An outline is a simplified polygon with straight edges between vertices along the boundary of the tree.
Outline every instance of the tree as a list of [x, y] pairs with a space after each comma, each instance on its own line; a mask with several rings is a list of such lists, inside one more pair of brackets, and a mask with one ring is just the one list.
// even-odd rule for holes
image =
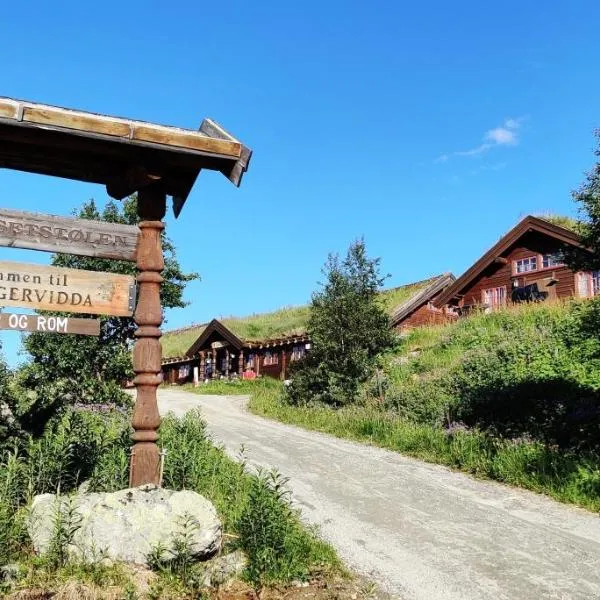
[[[584, 218], [579, 222], [578, 232], [581, 236], [584, 246], [592, 252], [586, 251], [571, 250], [565, 251], [566, 262], [575, 270], [600, 270], [600, 161], [599, 159], [591, 170], [587, 173], [585, 181], [573, 194], [573, 198], [579, 205], [580, 212]], [[594, 153], [600, 159], [600, 130], [596, 130], [595, 134], [598, 145]]]
[[311, 352], [294, 368], [292, 382], [288, 389], [289, 400], [295, 403], [318, 401], [338, 406], [353, 402], [356, 398], [359, 385], [370, 377], [374, 370], [376, 356], [393, 343], [393, 335], [389, 326], [389, 318], [379, 302], [378, 294], [386, 277], [380, 276], [380, 259], [368, 259], [365, 243], [362, 239], [351, 244], [343, 261], [336, 255], [329, 255], [323, 271], [326, 280], [321, 289], [313, 294], [308, 327], [308, 331], [312, 344]]
[[[127, 398], [121, 390], [122, 383], [133, 377], [131, 350], [135, 331], [134, 319], [103, 316], [101, 320], [101, 332], [99, 337], [34, 333], [25, 336], [24, 345], [32, 360], [19, 371], [17, 379], [26, 392], [18, 412], [23, 427], [30, 430], [39, 430], [56, 411], [66, 403], [100, 403], [125, 402]], [[196, 273], [184, 273], [179, 265], [172, 242], [164, 234], [162, 239], [165, 256], [164, 282], [161, 288], [161, 299], [163, 307], [170, 308], [187, 306], [182, 296], [187, 283], [199, 277]], [[101, 213], [92, 199], [84, 204], [74, 215], [80, 218], [134, 225], [138, 222], [135, 197], [130, 197], [120, 206], [111, 200]], [[135, 264], [131, 262], [63, 254], [55, 254], [51, 262], [55, 266], [134, 275], [136, 271]]]

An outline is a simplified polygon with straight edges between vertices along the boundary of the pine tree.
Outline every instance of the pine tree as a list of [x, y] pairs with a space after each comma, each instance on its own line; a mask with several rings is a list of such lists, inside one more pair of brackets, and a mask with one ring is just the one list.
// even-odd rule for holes
[[[583, 219], [579, 222], [578, 231], [582, 238], [583, 245], [590, 251], [565, 250], [566, 261], [573, 270], [600, 270], [600, 161], [598, 160], [586, 176], [584, 183], [573, 194], [573, 198], [579, 205], [579, 209]], [[598, 145], [594, 153], [600, 160], [600, 130], [595, 131]]]
[[386, 277], [380, 276], [380, 259], [369, 259], [365, 244], [362, 239], [352, 243], [343, 261], [336, 255], [330, 255], [323, 270], [326, 280], [321, 289], [313, 294], [308, 329], [312, 345], [311, 352], [296, 366], [288, 392], [289, 400], [297, 404], [314, 401], [340, 406], [353, 402], [356, 398], [359, 385], [372, 375], [377, 355], [393, 343], [393, 335], [390, 329], [388, 316], [379, 303], [378, 294]]

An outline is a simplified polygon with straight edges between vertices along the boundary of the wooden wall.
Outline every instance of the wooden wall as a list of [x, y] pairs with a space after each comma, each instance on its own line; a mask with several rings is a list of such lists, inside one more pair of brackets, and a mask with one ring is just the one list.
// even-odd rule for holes
[[[525, 273], [513, 273], [514, 261], [529, 257], [533, 255], [542, 255], [559, 251], [561, 247], [559, 242], [535, 232], [530, 232], [521, 238], [517, 244], [502, 256], [508, 260], [506, 264], [492, 264], [466, 288], [462, 290], [463, 298], [458, 302], [458, 306], [467, 306], [477, 304], [482, 304], [482, 292], [487, 289], [506, 286], [506, 301], [510, 301], [514, 281], [518, 281], [518, 286], [528, 285], [536, 281], [540, 283], [540, 291], [549, 291], [549, 298], [562, 298], [576, 295], [575, 273], [566, 267], [542, 268], [541, 258], [538, 256], [538, 270]], [[559, 280], [550, 288], [544, 288], [543, 284], [548, 282], [551, 278]]]
[[457, 316], [453, 314], [447, 314], [444, 310], [435, 308], [428, 303], [426, 303], [412, 313], [401, 322], [395, 326], [396, 330], [401, 331], [422, 326], [437, 325], [455, 321]]

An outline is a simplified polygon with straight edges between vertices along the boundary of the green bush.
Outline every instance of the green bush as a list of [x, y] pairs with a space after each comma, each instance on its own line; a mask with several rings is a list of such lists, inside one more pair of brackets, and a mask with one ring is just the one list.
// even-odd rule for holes
[[386, 395], [388, 407], [403, 417], [416, 422], [444, 426], [460, 421], [498, 436], [516, 438], [526, 435], [543, 443], [573, 450], [600, 451], [600, 339], [598, 335], [600, 324], [600, 299], [590, 301], [573, 301], [550, 305], [535, 305], [473, 316], [450, 326], [430, 329], [426, 338], [420, 331], [408, 336], [400, 346], [400, 354], [405, 354], [425, 339], [427, 345], [417, 350], [418, 355], [399, 362], [396, 356], [388, 356], [386, 374], [389, 383]]
[[[331, 548], [302, 527], [295, 511], [290, 508], [289, 499], [280, 479], [267, 481], [262, 475], [257, 476], [246, 472], [243, 454], [241, 463], [234, 461], [211, 442], [199, 412], [193, 412], [180, 419], [170, 416], [164, 419], [160, 431], [160, 440], [165, 451], [164, 486], [173, 489], [191, 489], [204, 495], [214, 503], [223, 522], [230, 548], [241, 547], [249, 554], [248, 578], [258, 585], [268, 582], [288, 582], [292, 579], [305, 576], [315, 567], [322, 563], [337, 568], [337, 560]], [[70, 409], [61, 416], [51, 421], [40, 438], [25, 437], [10, 450], [5, 450], [0, 457], [0, 564], [22, 558], [30, 552], [25, 526], [28, 502], [37, 494], [50, 492], [67, 495], [87, 480], [91, 491], [113, 491], [127, 486], [131, 442], [129, 416], [115, 410], [106, 414]], [[72, 521], [60, 512], [57, 521], [61, 535], [47, 567], [65, 568], [65, 536], [70, 535]], [[264, 559], [268, 556], [274, 556], [273, 565]]]

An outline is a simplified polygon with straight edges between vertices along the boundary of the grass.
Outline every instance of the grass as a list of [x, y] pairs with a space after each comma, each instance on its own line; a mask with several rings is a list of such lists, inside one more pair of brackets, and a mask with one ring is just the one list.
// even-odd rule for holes
[[533, 441], [513, 441], [496, 438], [476, 430], [448, 432], [442, 428], [412, 422], [375, 407], [351, 407], [334, 410], [324, 406], [291, 406], [281, 399], [281, 390], [262, 388], [252, 395], [250, 407], [254, 413], [283, 422], [330, 434], [338, 437], [371, 444], [429, 462], [444, 465], [476, 476], [495, 480], [548, 495], [562, 502], [572, 503], [600, 513], [600, 459], [594, 455], [582, 456], [575, 453], [565, 453]]
[[[275, 584], [286, 585], [295, 580], [304, 580], [316, 573], [343, 573], [335, 552], [313, 532], [302, 525], [296, 510], [292, 508], [284, 480], [276, 473], [248, 473], [243, 462], [232, 461], [222, 449], [213, 445], [207, 435], [205, 425], [199, 413], [190, 413], [180, 420], [169, 415], [161, 424], [161, 443], [167, 451], [163, 484], [170, 489], [192, 489], [210, 499], [215, 505], [223, 523], [226, 542], [224, 552], [240, 548], [248, 555], [248, 567], [245, 577], [256, 589]], [[129, 417], [119, 414], [103, 415], [70, 411], [51, 425], [42, 438], [17, 441], [15, 448], [4, 449], [0, 463], [0, 564], [17, 561], [21, 566], [18, 588], [41, 587], [50, 591], [72, 579], [100, 586], [121, 586], [124, 590], [130, 583], [121, 569], [108, 570], [101, 565], [70, 564], [63, 549], [57, 547], [51, 556], [34, 557], [26, 530], [27, 506], [35, 494], [47, 492], [69, 494], [84, 480], [89, 481], [90, 491], [111, 491], [127, 487], [127, 469], [130, 444]], [[182, 577], [180, 573], [160, 573], [168, 583], [159, 597], [164, 597]], [[64, 545], [64, 537], [57, 536], [57, 545]], [[188, 568], [185, 577], [192, 577]]]
[[[598, 438], [600, 394], [600, 301], [570, 301], [560, 303], [525, 306], [489, 314], [476, 315], [445, 326], [416, 329], [403, 339], [394, 351], [381, 357], [379, 384], [370, 380], [364, 385], [361, 404], [337, 410], [321, 405], [292, 406], [284, 400], [282, 383], [268, 379], [230, 383], [220, 382], [195, 389], [199, 393], [249, 394], [251, 411], [284, 422], [375, 445], [483, 477], [543, 493], [561, 501], [600, 511], [600, 443]], [[380, 399], [379, 386], [383, 389], [384, 401]]]
[[[309, 316], [309, 305], [287, 307], [271, 312], [251, 315], [244, 317], [224, 317], [219, 320], [236, 335], [245, 341], [270, 339], [292, 335], [299, 335], [305, 332]], [[164, 357], [174, 357], [183, 356], [205, 329], [206, 323], [197, 326], [166, 332], [161, 339]], [[431, 278], [426, 280], [385, 290], [380, 295], [380, 300], [385, 310], [391, 313], [397, 306], [401, 305], [420, 291], [435, 278]]]

